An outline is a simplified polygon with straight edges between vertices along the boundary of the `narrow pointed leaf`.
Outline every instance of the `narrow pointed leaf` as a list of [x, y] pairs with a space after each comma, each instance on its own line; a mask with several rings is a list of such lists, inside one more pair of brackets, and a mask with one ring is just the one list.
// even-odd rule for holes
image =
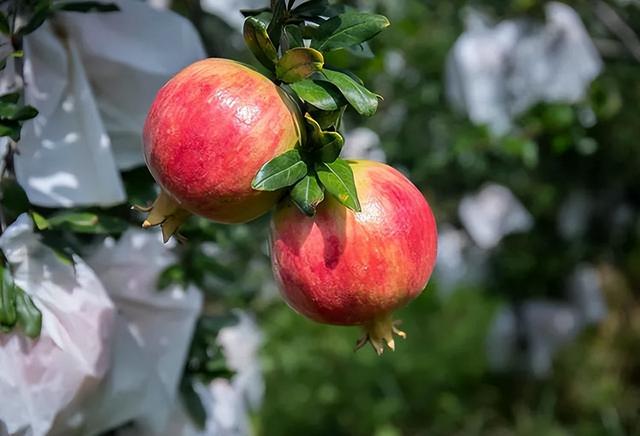
[[11, 103], [15, 104], [19, 101], [20, 97], [20, 92], [15, 92], [6, 94], [0, 96], [0, 103]]
[[64, 211], [51, 216], [47, 219], [50, 228], [68, 230], [78, 233], [91, 234], [114, 234], [121, 233], [128, 228], [127, 222], [119, 218], [105, 215], [99, 215], [89, 212], [84, 212]]
[[17, 320], [16, 307], [16, 289], [9, 272], [4, 266], [0, 265], [0, 325], [7, 327], [11, 327], [14, 326]]
[[271, 21], [268, 26], [267, 31], [269, 36], [274, 43], [277, 49], [280, 39], [282, 30], [282, 26], [287, 10], [285, 0], [271, 0], [271, 6], [273, 17]]
[[293, 185], [307, 174], [307, 164], [302, 160], [298, 150], [290, 150], [273, 159], [265, 164], [258, 172], [252, 182], [252, 188], [261, 191], [275, 191]]
[[340, 92], [331, 84], [326, 81], [322, 81], [309, 79], [305, 79], [291, 84], [291, 87], [300, 99], [323, 111], [333, 111], [337, 110], [346, 103]]
[[336, 86], [354, 109], [360, 114], [366, 116], [372, 116], [377, 110], [379, 97], [360, 84], [347, 74], [330, 70], [323, 70], [321, 79], [329, 82]]
[[20, 325], [24, 332], [29, 337], [34, 338], [38, 337], [41, 331], [42, 323], [42, 315], [39, 309], [35, 305], [29, 295], [23, 290], [19, 288], [16, 288], [16, 308], [18, 325]]
[[319, 180], [328, 192], [342, 204], [348, 208], [357, 212], [361, 212], [361, 207], [358, 198], [352, 170], [346, 161], [341, 159], [338, 159], [331, 163], [324, 162], [316, 166], [316, 170]]
[[281, 80], [287, 83], [293, 83], [305, 79], [314, 73], [321, 71], [324, 64], [324, 60], [323, 56], [319, 51], [309, 48], [294, 48], [287, 51], [278, 61], [276, 65], [276, 76]]
[[322, 51], [329, 51], [338, 49], [351, 47], [362, 43], [372, 38], [380, 32], [390, 24], [387, 18], [381, 15], [370, 14], [366, 13], [354, 13], [350, 12], [336, 16], [320, 24], [316, 32], [315, 39], [312, 46]]
[[0, 102], [0, 119], [3, 119], [13, 121], [22, 121], [34, 118], [36, 117], [38, 113], [37, 109], [31, 106], [20, 106], [16, 104], [10, 103], [4, 103]]
[[310, 174], [297, 183], [292, 190], [290, 195], [292, 200], [301, 211], [308, 216], [315, 216], [316, 208], [324, 199], [324, 192], [322, 186], [319, 184], [315, 175]]
[[18, 141], [20, 138], [21, 130], [21, 126], [18, 121], [0, 120], [0, 137], [8, 136], [15, 141]]
[[246, 43], [249, 48], [258, 61], [271, 71], [274, 69], [277, 58], [277, 51], [275, 46], [269, 36], [265, 25], [259, 18], [251, 16], [245, 20], [243, 30], [243, 35]]
[[17, 36], [23, 36], [33, 32], [34, 31], [43, 24], [45, 20], [49, 17], [52, 12], [53, 3], [49, 0], [44, 1], [40, 1], [35, 8], [34, 12], [24, 26], [17, 31]]

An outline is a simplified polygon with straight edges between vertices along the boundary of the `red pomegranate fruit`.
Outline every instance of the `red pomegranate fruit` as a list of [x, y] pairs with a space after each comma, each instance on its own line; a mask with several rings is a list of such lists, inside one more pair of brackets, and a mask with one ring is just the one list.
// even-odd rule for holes
[[434, 268], [437, 246], [437, 231], [434, 216], [422, 193], [402, 174], [388, 165], [369, 161], [351, 161], [351, 166], [361, 206], [361, 212], [352, 212], [330, 197], [320, 204], [314, 217], [307, 217], [289, 202], [280, 205], [274, 215], [271, 227], [271, 257], [274, 274], [284, 298], [293, 309], [313, 320], [323, 323], [341, 325], [362, 325], [367, 333], [358, 343], [358, 347], [369, 341], [377, 353], [381, 355], [385, 342], [391, 350], [395, 347], [393, 335], [406, 336], [394, 326], [391, 315], [393, 311], [405, 305], [422, 292]]
[[160, 89], [149, 111], [143, 130], [144, 154], [148, 168], [163, 191], [144, 225], [165, 224], [170, 235], [191, 212], [220, 223], [243, 223], [268, 212], [279, 198], [279, 193], [255, 191], [251, 187], [251, 181], [263, 164], [297, 145], [301, 135], [295, 105], [283, 91], [267, 78], [249, 67], [231, 60], [211, 58], [194, 63], [177, 74]]

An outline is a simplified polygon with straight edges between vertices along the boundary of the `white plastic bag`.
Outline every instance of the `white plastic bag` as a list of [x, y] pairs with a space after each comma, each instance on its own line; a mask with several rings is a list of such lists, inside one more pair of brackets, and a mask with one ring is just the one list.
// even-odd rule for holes
[[466, 114], [475, 124], [487, 124], [493, 133], [499, 135], [506, 133], [511, 129], [513, 118], [539, 102], [559, 102], [574, 103], [583, 99], [590, 84], [602, 69], [602, 61], [578, 14], [567, 4], [551, 2], [546, 5], [546, 22], [540, 23], [525, 19], [504, 21], [492, 26], [481, 13], [472, 10], [467, 21], [467, 29], [458, 39], [449, 54], [446, 67], [446, 82], [448, 98], [453, 106]]
[[[33, 233], [31, 219], [23, 214], [0, 236], [0, 247], [12, 266], [16, 284], [27, 292], [42, 313], [42, 332], [37, 340], [28, 339], [18, 331], [0, 337], [0, 396], [5, 399], [0, 407], [0, 428], [11, 434], [22, 431], [28, 435], [47, 435], [56, 423], [78, 423], [75, 413], [94, 390], [108, 368], [114, 324], [115, 308], [94, 272], [77, 256], [73, 257], [74, 264], [69, 264], [40, 242], [38, 236]], [[70, 426], [59, 424], [54, 434], [68, 434]]]
[[124, 233], [117, 242], [108, 237], [99, 249], [87, 260], [99, 276], [118, 309], [122, 328], [118, 333], [114, 353], [113, 367], [93, 406], [94, 424], [89, 427], [94, 435], [99, 429], [106, 430], [131, 420], [135, 420], [139, 427], [153, 434], [161, 433], [167, 425], [177, 398], [178, 385], [185, 362], [194, 327], [202, 306], [202, 294], [195, 288], [182, 289], [176, 285], [163, 291], [158, 291], [156, 282], [161, 271], [174, 262], [176, 258], [163, 243], [158, 232], [131, 229]]
[[458, 214], [462, 223], [476, 244], [481, 248], [488, 249], [497, 246], [504, 236], [512, 233], [525, 232], [531, 229], [533, 225], [533, 218], [521, 203], [507, 187], [493, 183], [487, 183], [475, 195], [466, 195], [461, 201], [458, 208]]
[[143, 2], [132, 0], [117, 0], [120, 12], [100, 13], [61, 13], [24, 39], [25, 100], [41, 112], [36, 119], [25, 124], [20, 145], [21, 154], [15, 158], [17, 176], [31, 203], [49, 207], [100, 205], [107, 206], [123, 202], [126, 198], [118, 170], [139, 166], [144, 162], [141, 147], [141, 134], [147, 111], [157, 91], [168, 79], [185, 66], [205, 56], [201, 42], [193, 26], [185, 19], [170, 11], [159, 11]]

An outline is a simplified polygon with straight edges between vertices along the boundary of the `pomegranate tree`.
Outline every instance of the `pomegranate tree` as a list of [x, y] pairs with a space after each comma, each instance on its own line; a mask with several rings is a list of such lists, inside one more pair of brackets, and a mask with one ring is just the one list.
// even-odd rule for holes
[[322, 1], [304, 2], [271, 0], [271, 8], [248, 11], [243, 33], [248, 47], [267, 71], [268, 78], [245, 66], [229, 60], [208, 59], [187, 67], [161, 89], [151, 108], [143, 131], [147, 165], [162, 189], [143, 226], [161, 224], [166, 239], [192, 213], [223, 223], [240, 223], [262, 215], [279, 201], [271, 227], [271, 255], [274, 274], [286, 301], [301, 314], [321, 323], [363, 326], [366, 333], [359, 345], [370, 342], [379, 355], [386, 345], [394, 350], [394, 333], [405, 337], [392, 321], [392, 312], [408, 303], [423, 290], [435, 265], [437, 236], [434, 217], [423, 195], [404, 175], [384, 164], [364, 161], [348, 162], [339, 157], [344, 141], [340, 131], [341, 118], [348, 106], [364, 117], [375, 114], [380, 97], [367, 89], [356, 75], [325, 65], [325, 55], [331, 51], [349, 49], [355, 53], [369, 49], [362, 45], [390, 24], [384, 16], [359, 13]]

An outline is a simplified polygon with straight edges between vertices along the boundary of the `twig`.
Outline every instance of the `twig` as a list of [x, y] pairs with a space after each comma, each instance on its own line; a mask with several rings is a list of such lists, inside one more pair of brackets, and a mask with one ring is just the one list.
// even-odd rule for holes
[[622, 18], [613, 7], [602, 0], [598, 0], [595, 4], [595, 11], [596, 15], [600, 20], [612, 33], [616, 35], [635, 59], [640, 63], [640, 39], [634, 31]]

